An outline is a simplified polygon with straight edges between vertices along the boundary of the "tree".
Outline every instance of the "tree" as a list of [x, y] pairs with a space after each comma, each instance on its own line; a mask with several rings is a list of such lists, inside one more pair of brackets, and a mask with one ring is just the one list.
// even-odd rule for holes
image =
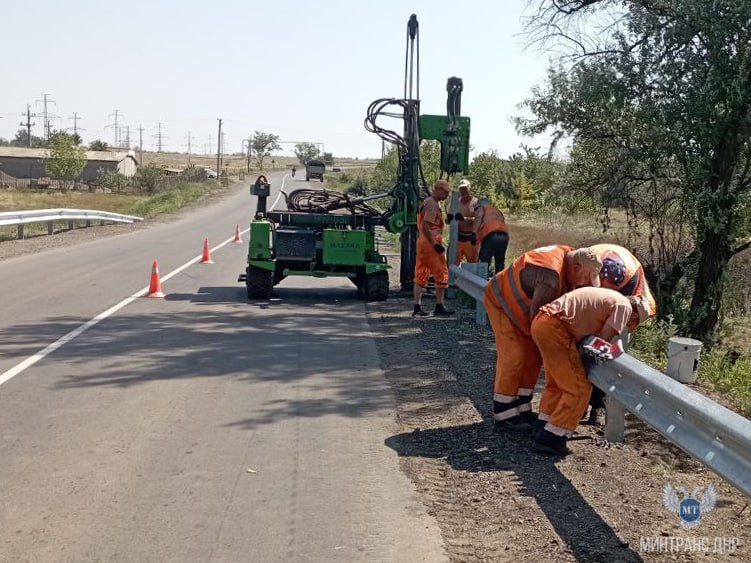
[[329, 152], [324, 152], [322, 158], [323, 162], [327, 165], [333, 165], [334, 161], [333, 153]]
[[278, 142], [279, 140], [279, 136], [274, 134], [255, 131], [250, 141], [250, 150], [258, 165], [259, 169], [263, 169], [263, 162], [265, 158], [272, 154], [272, 153], [281, 149], [281, 147]]
[[[702, 339], [710, 337], [718, 321], [729, 260], [738, 250], [751, 245], [744, 242], [743, 203], [751, 191], [751, 28], [751, 4], [746, 0], [716, 0], [709, 5], [703, 0], [565, 0], [541, 0], [536, 22], [542, 38], [553, 39], [569, 47], [558, 68], [550, 69], [546, 90], [537, 89], [526, 103], [535, 118], [517, 123], [524, 133], [540, 133], [553, 126], [559, 134], [569, 134], [578, 150], [571, 157], [591, 159], [579, 168], [588, 170], [587, 183], [604, 195], [616, 185], [622, 194], [635, 187], [658, 194], [655, 202], [674, 189], [670, 213], [686, 212], [693, 242], [677, 272], [692, 289], [689, 306], [685, 308], [682, 331]], [[612, 18], [610, 25], [588, 26], [605, 30], [589, 37], [575, 30], [586, 29], [586, 17]]]
[[319, 154], [318, 146], [313, 143], [297, 143], [295, 147], [294, 151], [301, 165], [301, 166], [305, 166], [308, 161], [316, 158]]
[[94, 151], [106, 151], [108, 148], [108, 144], [102, 140], [98, 139], [89, 143], [89, 150]]
[[50, 141], [49, 156], [45, 161], [45, 167], [49, 175], [53, 178], [66, 182], [73, 181], [78, 178], [86, 164], [86, 159], [85, 150], [77, 145], [71, 135], [61, 132], [53, 136]]
[[10, 143], [11, 146], [22, 147], [26, 147], [37, 148], [45, 146], [45, 141], [43, 138], [31, 135], [31, 142], [29, 145], [29, 136], [26, 127], [18, 130], [14, 138]]

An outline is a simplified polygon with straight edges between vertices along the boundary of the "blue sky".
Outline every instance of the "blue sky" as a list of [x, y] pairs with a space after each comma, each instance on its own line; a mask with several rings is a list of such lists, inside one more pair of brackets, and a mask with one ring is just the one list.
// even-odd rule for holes
[[[323, 0], [312, 3], [288, 0], [264, 1], [134, 0], [124, 4], [77, 0], [37, 0], [32, 3], [10, 2], [3, 6], [3, 85], [0, 91], [0, 137], [13, 137], [28, 102], [40, 114], [42, 93], [56, 102], [49, 110], [62, 117], [52, 122], [54, 128], [72, 127], [72, 113], [79, 113], [85, 141], [100, 138], [113, 143], [112, 114], [119, 109], [121, 125], [130, 125], [131, 144], [138, 145], [138, 124], [144, 127], [144, 149], [156, 147], [157, 122], [163, 122], [165, 149], [187, 151], [187, 135], [190, 130], [194, 152], [204, 152], [210, 140], [215, 151], [217, 117], [223, 117], [227, 151], [240, 151], [242, 140], [255, 130], [278, 133], [283, 141], [318, 141], [337, 156], [379, 156], [380, 140], [361, 125], [369, 102], [381, 97], [402, 97], [406, 24], [411, 13], [417, 13], [420, 29], [422, 113], [445, 113], [447, 77], [458, 76], [464, 80], [462, 114], [472, 118], [471, 141], [477, 151], [495, 149], [505, 156], [516, 151], [522, 142], [543, 147], [546, 141], [519, 138], [510, 121], [533, 86], [544, 82], [548, 55], [526, 45], [521, 18], [525, 13], [526, 0], [488, 0], [465, 2], [382, 0], [378, 2]], [[42, 135], [40, 115], [32, 132]]]

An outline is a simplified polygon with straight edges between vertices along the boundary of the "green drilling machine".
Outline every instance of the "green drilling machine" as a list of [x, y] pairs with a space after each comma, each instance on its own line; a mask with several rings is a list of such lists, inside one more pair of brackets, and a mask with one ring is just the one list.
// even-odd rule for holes
[[[422, 140], [438, 140], [441, 146], [441, 175], [449, 176], [468, 169], [470, 118], [460, 116], [461, 106], [462, 80], [452, 76], [447, 83], [447, 115], [421, 115], [419, 95], [419, 45], [417, 17], [413, 14], [408, 20], [404, 92], [403, 98], [381, 98], [370, 104], [365, 121], [365, 128], [397, 147], [398, 163], [395, 183], [389, 190], [377, 195], [355, 198], [345, 194], [326, 190], [300, 189], [285, 195], [287, 210], [267, 210], [267, 199], [271, 194], [271, 186], [263, 175], [251, 186], [251, 195], [258, 197], [257, 213], [250, 225], [250, 239], [247, 269], [237, 280], [246, 282], [248, 299], [269, 299], [273, 288], [287, 276], [348, 277], [356, 287], [358, 295], [368, 301], [386, 300], [389, 293], [389, 265], [377, 247], [376, 228], [380, 227], [400, 235], [401, 247], [400, 282], [403, 290], [412, 289], [417, 235], [417, 214], [420, 203], [430, 193], [422, 171], [419, 148]], [[378, 124], [380, 117], [403, 119], [402, 135]], [[390, 206], [385, 212], [370, 206], [369, 201], [383, 198], [390, 199]]]

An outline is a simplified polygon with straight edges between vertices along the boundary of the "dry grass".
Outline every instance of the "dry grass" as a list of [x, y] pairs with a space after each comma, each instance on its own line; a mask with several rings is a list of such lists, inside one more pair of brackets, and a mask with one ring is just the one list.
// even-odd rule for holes
[[[201, 167], [207, 167], [215, 169], [217, 162], [216, 155], [200, 155], [194, 154], [189, 156], [185, 153], [156, 153], [143, 151], [143, 164], [161, 167], [185, 169], [190, 164]], [[265, 172], [294, 167], [301, 168], [296, 157], [288, 156], [279, 156], [275, 155], [266, 159], [264, 163]], [[223, 165], [233, 176], [242, 171], [247, 172], [247, 156], [229, 155], [222, 158]], [[347, 158], [337, 158], [334, 166], [350, 166], [373, 162], [366, 160], [358, 160]], [[258, 173], [259, 171], [254, 160], [251, 158], [251, 173]], [[274, 166], [270, 165], [272, 158], [275, 162]]]

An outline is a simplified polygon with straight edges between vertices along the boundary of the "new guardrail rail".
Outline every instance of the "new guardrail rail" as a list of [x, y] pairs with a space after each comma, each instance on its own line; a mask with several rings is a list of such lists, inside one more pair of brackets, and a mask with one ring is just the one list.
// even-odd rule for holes
[[89, 227], [92, 220], [128, 223], [144, 220], [141, 217], [126, 215], [104, 211], [79, 209], [62, 209], [41, 209], [37, 210], [4, 212], [0, 213], [0, 227], [7, 226], [18, 226], [18, 239], [24, 239], [24, 225], [32, 223], [43, 222], [48, 222], [48, 234], [53, 234], [53, 221], [69, 221], [69, 228], [72, 228], [72, 220], [86, 220]]
[[[623, 441], [625, 432], [625, 411], [630, 412], [680, 448], [734, 485], [746, 495], [751, 496], [751, 421], [728, 409], [627, 354], [614, 360], [597, 364], [588, 370], [589, 380], [608, 395], [605, 438], [611, 441]], [[476, 300], [478, 309], [484, 308], [482, 297], [486, 279], [457, 266], [451, 265], [456, 285]]]

